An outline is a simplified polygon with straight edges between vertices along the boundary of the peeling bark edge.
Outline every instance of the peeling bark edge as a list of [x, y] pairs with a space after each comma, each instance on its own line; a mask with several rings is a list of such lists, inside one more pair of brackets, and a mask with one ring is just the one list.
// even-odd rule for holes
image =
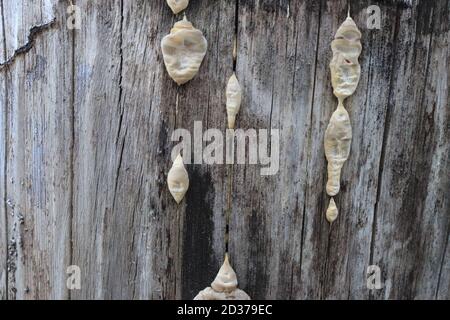
[[56, 18], [53, 18], [52, 20], [46, 23], [40, 25], [34, 26], [29, 30], [28, 40], [26, 44], [22, 46], [15, 50], [13, 55], [8, 59], [0, 64], [0, 71], [2, 71], [13, 63], [17, 57], [30, 51], [31, 50], [38, 35], [55, 26], [56, 22]]

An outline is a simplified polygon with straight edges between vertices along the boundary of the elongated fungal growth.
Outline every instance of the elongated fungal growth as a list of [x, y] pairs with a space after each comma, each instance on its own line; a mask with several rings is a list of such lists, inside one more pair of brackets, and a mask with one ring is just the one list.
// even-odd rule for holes
[[167, 179], [168, 187], [170, 192], [177, 203], [180, 203], [187, 191], [189, 186], [189, 179], [188, 174], [184, 166], [182, 156], [178, 155], [169, 171]]
[[194, 28], [192, 24], [184, 16], [184, 19], [175, 23], [169, 35], [165, 36], [162, 40], [161, 44], [164, 62], [167, 70], [171, 78], [180, 86], [195, 77], [206, 53], [207, 47], [207, 41], [200, 30]]
[[326, 212], [326, 217], [328, 221], [329, 222], [331, 223], [335, 221], [338, 215], [338, 210], [336, 206], [336, 204], [333, 198], [331, 198], [328, 208]]
[[362, 49], [360, 40], [361, 34], [356, 25], [349, 15], [344, 22], [338, 29], [334, 39], [331, 44], [333, 55], [330, 65], [332, 85], [334, 90], [334, 94], [338, 99], [338, 106], [336, 110], [332, 115], [325, 133], [324, 148], [325, 146], [325, 153], [328, 163], [327, 169], [328, 173], [328, 179], [326, 189], [328, 195], [335, 196], [340, 191], [340, 179], [342, 166], [349, 157], [352, 135], [352, 130], [349, 116], [343, 104], [345, 98], [353, 94], [358, 84], [360, 76], [360, 67], [358, 59]]
[[172, 10], [174, 14], [177, 14], [187, 8], [188, 4], [189, 4], [189, 0], [167, 0], [167, 3]]
[[211, 284], [211, 287], [208, 287], [198, 293], [194, 300], [250, 300], [250, 298], [244, 291], [237, 288], [238, 283], [236, 274], [232, 268], [229, 262], [228, 255], [226, 255], [225, 260], [217, 275], [215, 279]]
[[338, 29], [331, 45], [333, 56], [330, 64], [332, 85], [334, 90], [334, 95], [341, 101], [354, 93], [358, 84], [360, 77], [360, 66], [358, 60], [362, 47], [360, 40], [361, 34], [352, 18], [348, 17]]
[[234, 129], [236, 116], [240, 110], [242, 95], [241, 87], [235, 74], [233, 73], [228, 82], [226, 89], [226, 105], [228, 121], [228, 125], [229, 129]]
[[325, 153], [328, 163], [327, 169], [328, 173], [328, 179], [326, 187], [327, 195], [334, 196], [340, 191], [340, 176], [343, 165], [348, 158], [350, 151], [352, 135], [352, 130], [348, 113], [340, 101], [338, 107], [332, 115], [325, 133], [325, 140], [324, 145]]

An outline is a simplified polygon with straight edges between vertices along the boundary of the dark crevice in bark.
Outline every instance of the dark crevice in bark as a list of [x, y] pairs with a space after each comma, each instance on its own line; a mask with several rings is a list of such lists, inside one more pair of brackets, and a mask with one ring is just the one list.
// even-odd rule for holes
[[[227, 205], [225, 227], [225, 252], [227, 253], [229, 252], [230, 230], [230, 226], [232, 210], [232, 203], [233, 181], [234, 167], [233, 163], [228, 165], [228, 180], [227, 201]], [[233, 60], [232, 58], [233, 64], [233, 72], [236, 73], [237, 62], [238, 42], [239, 20], [239, 0], [236, 0], [235, 5], [235, 10], [234, 33], [234, 38], [232, 52]]]
[[121, 0], [120, 7], [120, 25], [119, 52], [120, 59], [119, 66], [119, 81], [118, 104], [118, 108], [120, 113], [119, 120], [118, 129], [115, 143], [116, 145], [117, 146], [121, 131], [123, 118], [122, 95], [123, 97], [123, 21], [124, 23], [123, 9], [124, 3], [123, 5], [123, 0]]
[[239, 20], [239, 0], [236, 0], [235, 11], [235, 17], [234, 34], [233, 53], [234, 57], [233, 55], [233, 69], [234, 73], [236, 71], [237, 61], [237, 54], [238, 40]]
[[[69, 185], [70, 189], [69, 192], [70, 198], [69, 211], [70, 209], [69, 226], [69, 237], [70, 243], [69, 260], [69, 264], [73, 266], [74, 248], [73, 230], [74, 218], [74, 205], [75, 201], [74, 184], [74, 175], [75, 153], [75, 83], [76, 79], [75, 74], [75, 29], [72, 29], [70, 33], [71, 41], [71, 90], [70, 103], [71, 115], [70, 128], [71, 132], [70, 159], [70, 181]], [[69, 301], [72, 297], [72, 293], [71, 290], [68, 290], [68, 297]], [[75, 5], [73, 1], [69, 1], [71, 6]]]
[[318, 21], [316, 41], [315, 55], [314, 62], [313, 83], [312, 88], [311, 101], [309, 123], [309, 127], [307, 141], [307, 154], [305, 167], [306, 169], [305, 179], [304, 200], [302, 220], [301, 238], [300, 255], [300, 266], [299, 281], [301, 284], [302, 278], [302, 272], [303, 254], [305, 230], [306, 218], [306, 206], [308, 195], [308, 183], [309, 177], [308, 173], [309, 161], [311, 154], [310, 150], [312, 141], [311, 140], [311, 133], [314, 103], [315, 102], [316, 84], [316, 77], [318, 62], [318, 56], [320, 40], [321, 19], [322, 9], [322, 1], [319, 1], [318, 16]]
[[[119, 49], [119, 54], [120, 58], [119, 67], [119, 80], [118, 87], [119, 85], [118, 102], [118, 109], [120, 113], [117, 132], [115, 143], [116, 149], [119, 148], [119, 141], [122, 130], [122, 126], [124, 111], [122, 104], [123, 90], [123, 27], [124, 17], [123, 12], [124, 8], [124, 4], [123, 0], [120, 0], [120, 26]], [[125, 127], [125, 132], [123, 136], [122, 143], [120, 150], [117, 169], [116, 168], [115, 183], [113, 201], [113, 213], [114, 211], [117, 191], [120, 173], [121, 168], [127, 130]]]
[[124, 151], [125, 141], [127, 133], [127, 129], [125, 129], [125, 132], [124, 136], [120, 150], [118, 164], [117, 169], [116, 169], [114, 190], [112, 208], [112, 212], [114, 212], [115, 208], [117, 192], [119, 180], [120, 172], [121, 171], [123, 155]]
[[[394, 73], [396, 64], [397, 56], [397, 51], [398, 37], [400, 25], [400, 7], [401, 6], [397, 5], [396, 14], [396, 18], [393, 35], [394, 34], [392, 53], [392, 65], [390, 75], [390, 81], [388, 97], [388, 105], [386, 110], [385, 123], [383, 135], [382, 146], [380, 160], [379, 164], [377, 184], [376, 195], [376, 200], [374, 209], [372, 227], [370, 247], [369, 264], [373, 266], [374, 260], [374, 255], [376, 235], [377, 219], [378, 204], [380, 199], [382, 182], [382, 176], [385, 159], [386, 150], [390, 128], [391, 114], [391, 108], [390, 103], [393, 97], [393, 92], [392, 87], [394, 83]], [[372, 292], [369, 292], [369, 299], [373, 299], [374, 297]]]
[[274, 100], [275, 82], [275, 73], [273, 73], [272, 78], [271, 98], [271, 103], [269, 117], [269, 125], [268, 132], [269, 130], [268, 139], [268, 146], [267, 153], [270, 154], [271, 154], [271, 149], [272, 143], [271, 145], [272, 134], [271, 130], [272, 126], [272, 119], [274, 104]]
[[[29, 32], [28, 39], [27, 43], [14, 51], [13, 55], [9, 58], [5, 57], [6, 61], [0, 63], [0, 71], [2, 71], [13, 63], [17, 57], [30, 51], [33, 47], [35, 41], [38, 35], [51, 28], [56, 25], [56, 17], [54, 19], [47, 23], [32, 27]], [[6, 40], [5, 41], [6, 44]]]

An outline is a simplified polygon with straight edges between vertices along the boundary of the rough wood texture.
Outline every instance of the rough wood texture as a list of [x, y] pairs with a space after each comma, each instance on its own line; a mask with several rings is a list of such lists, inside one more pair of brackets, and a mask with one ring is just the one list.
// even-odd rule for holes
[[[0, 0], [0, 198], [0, 299], [110, 299], [190, 299], [212, 282], [221, 264], [225, 250], [226, 219], [230, 196], [229, 255], [241, 288], [255, 299], [365, 299], [450, 298], [450, 190], [449, 23], [450, 1], [360, 0], [351, 1], [191, 0], [186, 12], [188, 19], [203, 32], [210, 45], [197, 77], [179, 88], [165, 71], [159, 43], [179, 17], [174, 16], [165, 1], [123, 0], [99, 1], [73, 0], [82, 13], [81, 31], [66, 29], [68, 0]], [[238, 40], [236, 72], [244, 93], [236, 128], [280, 129], [280, 170], [275, 176], [261, 176], [259, 165], [187, 165], [191, 187], [178, 207], [167, 190], [166, 180], [171, 164], [171, 134], [175, 128], [186, 128], [193, 133], [194, 121], [202, 121], [204, 128], [226, 129], [225, 86], [233, 71], [233, 41], [236, 31]], [[345, 102], [352, 123], [353, 137], [350, 157], [343, 167], [340, 193], [335, 198], [340, 214], [331, 227], [324, 216], [328, 203], [323, 137], [329, 119], [337, 104], [330, 83], [331, 42], [351, 3], [351, 14], [362, 33], [361, 78], [357, 91]], [[383, 289], [367, 290], [366, 268], [373, 263], [381, 268]], [[77, 264], [81, 269], [81, 290], [66, 289], [66, 267]], [[367, 30], [367, 6], [377, 4], [382, 12], [381, 30]]]

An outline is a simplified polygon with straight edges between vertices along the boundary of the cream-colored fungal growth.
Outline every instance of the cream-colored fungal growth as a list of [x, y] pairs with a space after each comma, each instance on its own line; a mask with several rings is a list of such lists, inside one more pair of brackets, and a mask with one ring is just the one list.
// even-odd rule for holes
[[333, 56], [330, 64], [332, 85], [334, 90], [334, 94], [340, 101], [353, 94], [358, 84], [360, 77], [360, 67], [358, 59], [362, 49], [361, 42], [360, 43], [361, 34], [351, 17], [347, 17], [343, 24], [338, 29], [331, 45]]
[[218, 273], [215, 279], [211, 284], [211, 286], [215, 291], [220, 292], [230, 292], [236, 289], [238, 284], [237, 279], [236, 273], [232, 268], [229, 262], [228, 254], [225, 255], [225, 260]]
[[333, 113], [325, 133], [324, 147], [326, 158], [328, 162], [327, 170], [328, 172], [328, 179], [326, 187], [327, 195], [334, 196], [340, 191], [340, 176], [343, 165], [348, 158], [350, 151], [352, 135], [352, 130], [348, 113], [341, 102], [340, 102], [335, 112]]
[[168, 187], [170, 192], [177, 203], [180, 203], [187, 191], [189, 186], [189, 179], [188, 174], [184, 166], [182, 156], [178, 155], [169, 171], [167, 179]]
[[169, 35], [165, 36], [162, 40], [161, 44], [165, 66], [170, 76], [178, 85], [182, 85], [192, 79], [197, 73], [206, 53], [207, 47], [207, 41], [200, 30], [194, 28], [192, 24], [184, 16], [184, 19], [175, 23]]
[[349, 115], [345, 108], [343, 103], [344, 99], [353, 94], [358, 84], [360, 76], [360, 67], [358, 59], [362, 49], [360, 40], [361, 34], [352, 18], [349, 15], [344, 22], [338, 29], [334, 39], [331, 44], [333, 55], [330, 65], [332, 85], [334, 90], [334, 94], [338, 99], [338, 106], [331, 118], [325, 133], [325, 142], [324, 140], [325, 153], [328, 163], [327, 169], [328, 173], [328, 179], [326, 189], [328, 195], [335, 196], [340, 191], [340, 178], [342, 166], [348, 158], [350, 151], [352, 132]]
[[214, 281], [212, 282], [211, 287], [208, 287], [198, 293], [194, 300], [250, 300], [250, 298], [244, 291], [237, 288], [238, 283], [236, 274], [232, 268], [229, 262], [228, 255], [226, 255], [225, 260], [216, 277]]
[[240, 85], [237, 78], [235, 74], [233, 73], [228, 82], [226, 89], [226, 105], [228, 121], [228, 125], [229, 129], [234, 129], [235, 125], [236, 116], [240, 109], [242, 97], [242, 93]]
[[329, 222], [331, 223], [335, 221], [338, 215], [338, 210], [335, 203], [334, 198], [331, 198], [328, 208], [326, 212], [326, 217], [328, 221]]
[[167, 0], [167, 2], [169, 6], [172, 10], [174, 14], [177, 14], [187, 8], [188, 4], [189, 4], [189, 0]]

